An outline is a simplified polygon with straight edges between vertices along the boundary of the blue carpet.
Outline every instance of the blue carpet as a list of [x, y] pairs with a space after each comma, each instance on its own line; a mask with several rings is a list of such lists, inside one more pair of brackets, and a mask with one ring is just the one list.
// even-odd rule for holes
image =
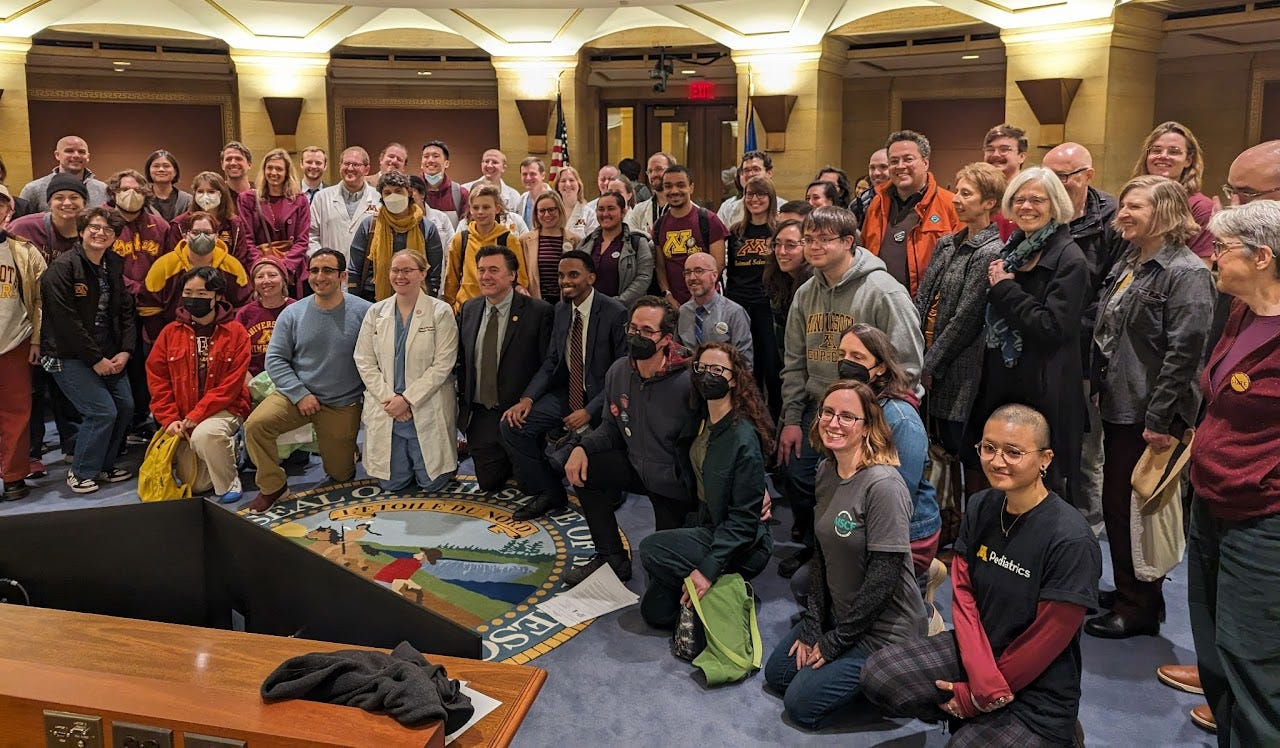
[[[760, 673], [742, 683], [715, 689], [706, 689], [692, 666], [669, 655], [667, 634], [648, 628], [634, 607], [600, 618], [577, 636], [533, 662], [548, 671], [548, 679], [515, 740], [515, 745], [563, 748], [625, 744], [659, 740], [672, 745], [709, 747], [751, 745], [942, 746], [949, 736], [939, 727], [912, 721], [886, 721], [864, 708], [853, 709], [840, 723], [812, 733], [784, 721], [780, 700], [764, 691]], [[1217, 741], [1191, 724], [1186, 713], [1203, 699], [1162, 686], [1155, 677], [1155, 668], [1170, 662], [1195, 662], [1188, 617], [1185, 570], [1180, 565], [1164, 585], [1168, 614], [1160, 636], [1110, 641], [1083, 636], [1084, 671], [1081, 719], [1089, 746], [1214, 746]], [[108, 486], [96, 494], [76, 497], [65, 485], [66, 466], [55, 451], [45, 456], [50, 476], [32, 483], [32, 495], [23, 501], [0, 504], [0, 515], [125, 504], [137, 501], [134, 481]], [[785, 581], [776, 574], [776, 559], [792, 554], [794, 546], [787, 542], [790, 514], [780, 506], [774, 530], [777, 547], [774, 561], [752, 584], [762, 603], [758, 617], [766, 655], [790, 628], [789, 619], [796, 610]], [[648, 500], [633, 495], [619, 512], [620, 524], [634, 546], [654, 528]], [[297, 491], [319, 484], [324, 477], [317, 457], [305, 468], [289, 468], [291, 487]], [[637, 560], [630, 588], [641, 592], [645, 573]], [[121, 466], [134, 468], [141, 459], [142, 447], [135, 447]], [[945, 586], [938, 596], [944, 615], [949, 618], [950, 592]], [[1110, 586], [1109, 558], [1104, 540], [1104, 586]], [[246, 474], [245, 502], [257, 494]]]

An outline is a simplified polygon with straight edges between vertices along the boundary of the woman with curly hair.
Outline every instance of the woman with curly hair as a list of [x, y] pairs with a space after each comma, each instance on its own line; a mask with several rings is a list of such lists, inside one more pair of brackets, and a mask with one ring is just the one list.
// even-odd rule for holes
[[721, 575], [735, 572], [750, 580], [766, 567], [772, 551], [772, 538], [762, 516], [765, 487], [764, 455], [772, 452], [774, 431], [745, 358], [735, 347], [718, 341], [701, 345], [692, 364], [693, 406], [698, 409], [687, 450], [698, 499], [697, 522], [691, 526], [655, 532], [641, 542], [639, 551], [648, 581], [640, 606], [642, 616], [653, 627], [670, 628], [676, 623], [680, 606], [690, 604], [683, 580], [689, 577], [700, 599]]
[[806, 607], [798, 624], [778, 644], [765, 665], [766, 684], [773, 692], [782, 694], [786, 713], [798, 726], [813, 729], [860, 697], [860, 672], [869, 655], [887, 645], [924, 636], [925, 612], [912, 567], [909, 531], [913, 499], [896, 468], [899, 462], [890, 427], [875, 395], [866, 384], [841, 379], [828, 386], [809, 435], [813, 447], [826, 457], [818, 466], [816, 482], [815, 542]]
[[1130, 178], [1146, 175], [1163, 176], [1179, 183], [1186, 189], [1190, 211], [1201, 230], [1187, 242], [1187, 246], [1208, 266], [1212, 268], [1213, 237], [1206, 227], [1213, 214], [1213, 201], [1199, 190], [1206, 169], [1203, 154], [1196, 137], [1188, 127], [1176, 121], [1167, 121], [1155, 127], [1143, 143]]

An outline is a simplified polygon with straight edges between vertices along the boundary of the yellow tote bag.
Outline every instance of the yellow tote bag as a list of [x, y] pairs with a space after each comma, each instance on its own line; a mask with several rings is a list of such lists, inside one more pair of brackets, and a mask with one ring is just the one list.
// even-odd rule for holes
[[[139, 469], [138, 492], [140, 499], [144, 502], [149, 502], [187, 498], [191, 498], [195, 469], [189, 470], [184, 473], [192, 479], [183, 480], [181, 486], [175, 476], [174, 463], [182, 438], [159, 429], [152, 438]], [[194, 454], [188, 451], [194, 459]]]

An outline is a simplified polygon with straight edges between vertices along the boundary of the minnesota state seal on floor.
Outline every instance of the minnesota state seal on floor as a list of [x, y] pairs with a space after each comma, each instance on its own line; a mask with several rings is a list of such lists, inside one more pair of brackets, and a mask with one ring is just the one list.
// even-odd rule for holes
[[296, 494], [262, 514], [244, 514], [245, 518], [272, 530], [391, 591], [476, 630], [483, 636], [485, 659], [524, 664], [567, 640], [590, 624], [566, 628], [537, 609], [537, 605], [561, 590], [564, 570], [589, 559], [595, 549], [585, 520], [573, 504], [536, 520], [518, 521], [510, 515], [529, 498], [512, 486], [490, 495], [480, 490], [472, 476], [461, 476], [437, 493], [382, 492], [373, 479], [325, 486]]

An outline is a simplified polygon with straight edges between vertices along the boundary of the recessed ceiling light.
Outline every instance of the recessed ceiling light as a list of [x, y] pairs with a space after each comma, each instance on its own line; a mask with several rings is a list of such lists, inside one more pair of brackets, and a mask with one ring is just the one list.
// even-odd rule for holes
[[697, 71], [692, 69], [680, 70], [682, 75], [696, 75]]
[[126, 67], [131, 65], [131, 61], [113, 61], [112, 65], [117, 66]]
[[961, 60], [972, 60], [979, 59], [980, 55], [976, 54], [965, 54], [967, 55], [962, 55]]
[[428, 76], [432, 75], [432, 71], [417, 71], [417, 75], [420, 76]]

